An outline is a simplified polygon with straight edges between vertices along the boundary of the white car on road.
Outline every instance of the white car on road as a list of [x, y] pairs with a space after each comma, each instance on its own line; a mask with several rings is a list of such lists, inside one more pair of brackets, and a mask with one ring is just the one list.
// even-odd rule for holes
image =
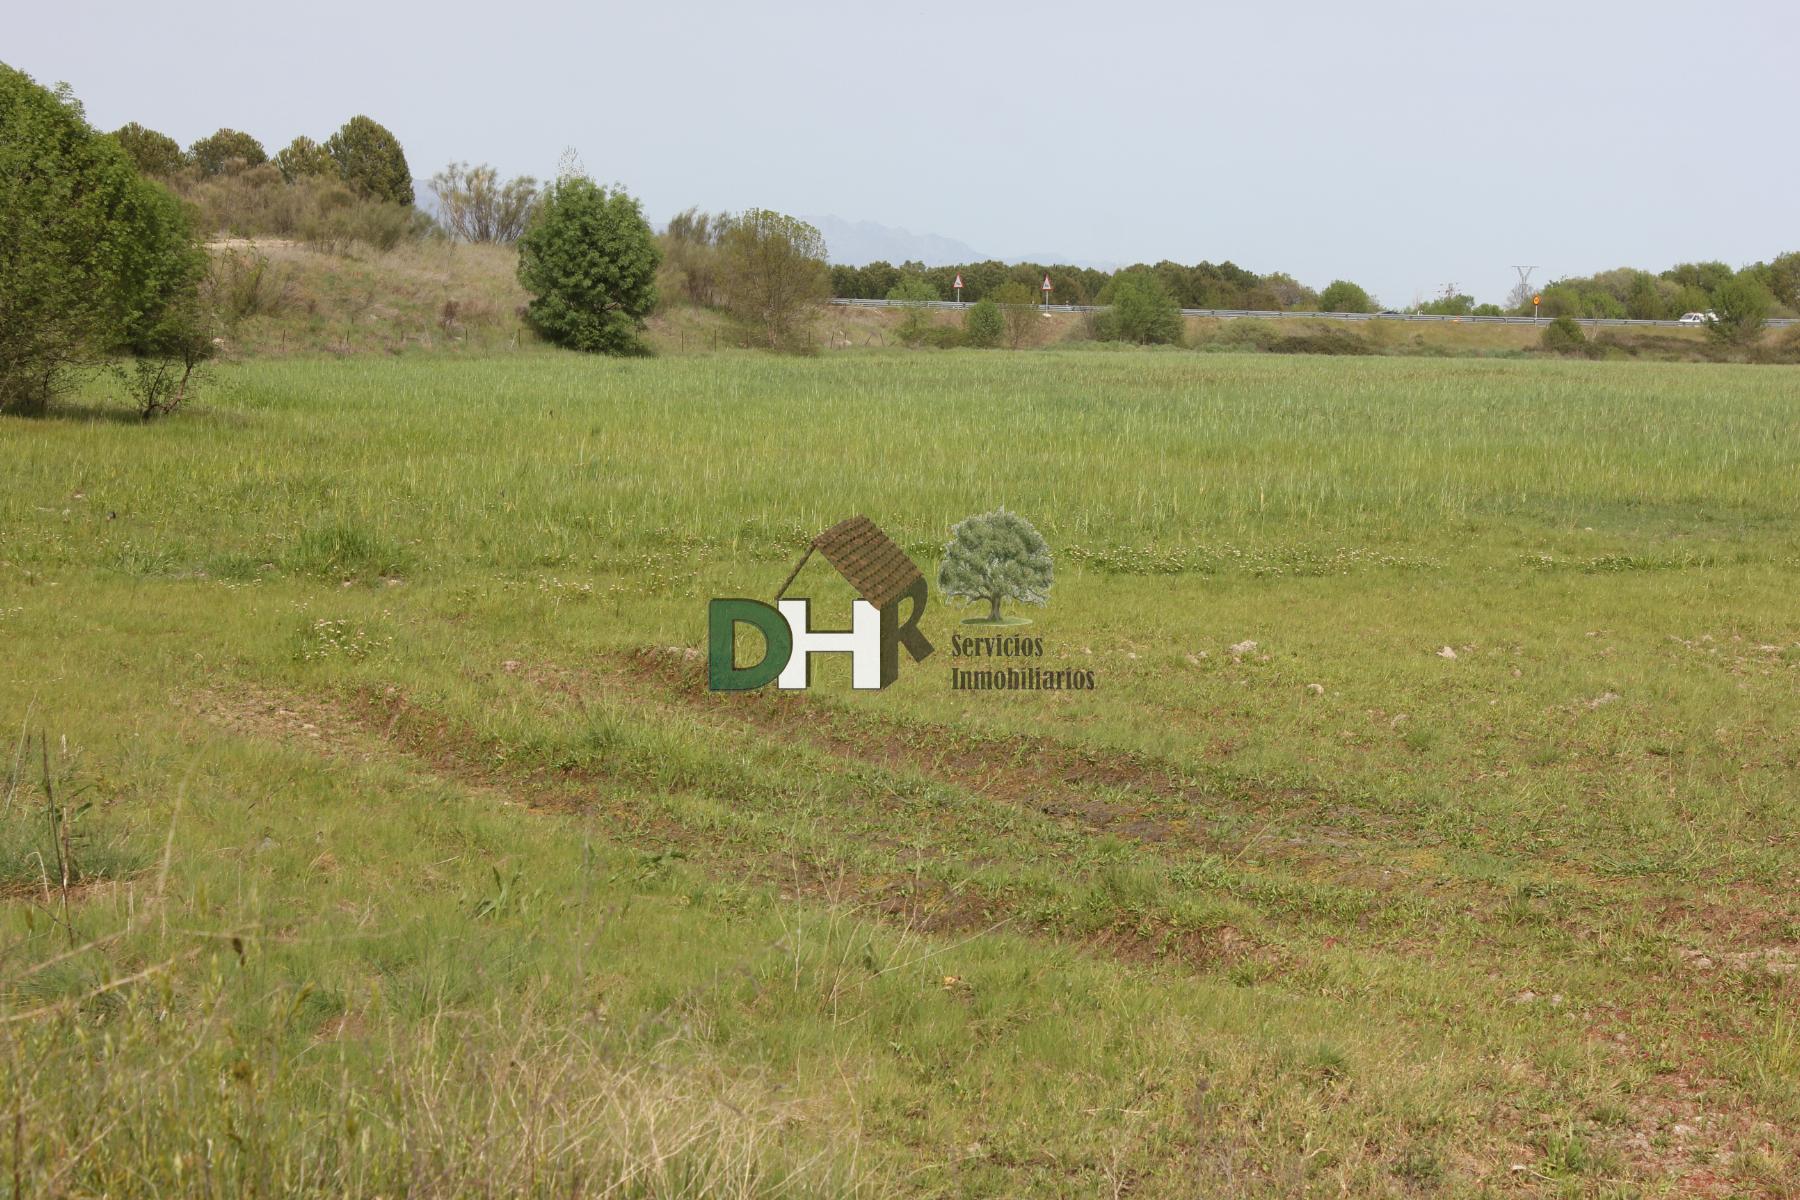
[[1709, 324], [1717, 320], [1715, 312], [1690, 312], [1682, 315], [1677, 323], [1684, 326], [1695, 326]]

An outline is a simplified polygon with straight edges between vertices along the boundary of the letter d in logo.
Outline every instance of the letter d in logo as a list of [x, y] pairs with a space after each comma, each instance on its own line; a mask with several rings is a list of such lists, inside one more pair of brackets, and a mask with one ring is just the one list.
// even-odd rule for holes
[[[752, 599], [712, 599], [708, 608], [708, 686], [715, 691], [747, 691], [762, 687], [777, 677], [791, 659], [793, 646], [792, 630], [786, 618], [774, 607]], [[765, 654], [761, 662], [741, 668], [736, 665], [736, 629], [739, 624], [752, 625], [762, 633], [766, 646]]]

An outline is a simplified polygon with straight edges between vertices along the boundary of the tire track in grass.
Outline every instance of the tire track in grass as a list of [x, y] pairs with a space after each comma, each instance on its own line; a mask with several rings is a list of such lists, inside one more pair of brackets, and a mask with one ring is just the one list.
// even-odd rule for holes
[[[201, 697], [196, 709], [234, 732], [268, 737], [323, 753], [367, 760], [397, 753], [416, 760], [435, 774], [534, 810], [583, 816], [605, 822], [607, 836], [653, 855], [676, 852], [716, 880], [769, 888], [784, 898], [855, 905], [925, 935], [962, 935], [1005, 926], [1122, 960], [1173, 963], [1189, 969], [1209, 969], [1256, 951], [1256, 942], [1231, 926], [1187, 930], [1140, 918], [1082, 932], [1058, 927], [1026, 913], [1019, 899], [969, 877], [944, 879], [896, 861], [879, 870], [852, 861], [829, 843], [798, 844], [774, 822], [764, 823], [759, 841], [684, 822], [669, 804], [655, 804], [657, 783], [626, 766], [546, 765], [506, 760], [502, 748], [452, 718], [411, 701], [398, 687], [362, 688], [339, 694], [307, 697], [245, 686], [230, 694], [214, 691]], [[868, 811], [879, 812], [885, 800], [874, 781], [836, 772], [840, 795], [857, 794]], [[683, 799], [689, 789], [675, 788], [666, 799]]]
[[[322, 752], [408, 756], [437, 774], [530, 808], [587, 815], [606, 822], [610, 837], [652, 853], [676, 851], [713, 879], [767, 889], [791, 900], [855, 906], [888, 923], [931, 937], [977, 936], [1003, 927], [1068, 948], [1120, 961], [1197, 972], [1219, 971], [1272, 952], [1269, 944], [1230, 925], [1179, 930], [1132, 913], [1101, 927], [1078, 930], [1037, 919], [1019, 899], [966, 876], [948, 880], [894, 866], [878, 871], [856, 863], [844, 843], [794, 844], [769, 825], [761, 841], [682, 820], [677, 810], [647, 802], [657, 785], [628, 764], [554, 765], [510, 759], [493, 739], [390, 688], [365, 688], [323, 699], [262, 694], [249, 705], [261, 715], [225, 720], [241, 732], [271, 734]], [[1662, 1078], [1638, 1084], [1630, 1100], [1631, 1122], [1598, 1136], [1649, 1178], [1698, 1184], [1689, 1194], [1712, 1194], [1709, 1175], [1687, 1175], [1693, 1154], [1724, 1154], [1732, 1144], [1760, 1144], [1792, 1161], [1793, 1147], [1746, 1096], [1722, 1079], [1707, 1054], [1686, 1065], [1678, 1087]], [[830, 755], [831, 738], [852, 741], [857, 730], [836, 725], [845, 718], [793, 697], [733, 698], [723, 704], [653, 662], [635, 667], [649, 676], [635, 680], [539, 667], [524, 673], [528, 684], [580, 703], [583, 691], [597, 687], [634, 687], [633, 705], [676, 716], [697, 706], [745, 734], [813, 742]], [[1125, 796], [1192, 796], [1183, 781], [1153, 763], [1100, 764], [1097, 776]], [[1615, 1050], [1636, 1060], [1664, 1053], [1653, 1041], [1688, 1027], [1699, 1016], [1687, 1000], [1671, 995], [1661, 1020], [1637, 1023]], [[879, 810], [886, 799], [879, 780], [886, 767], [850, 753], [833, 773], [838, 798]], [[1013, 763], [1022, 751], [1048, 750], [1058, 763], [1088, 761], [1088, 752], [1030, 738], [1001, 740], [982, 761], [988, 769]], [[931, 776], [942, 758], [905, 753], [918, 739], [899, 727], [882, 747], [898, 766]], [[1525, 1021], [1531, 1012], [1511, 1000], [1470, 996], [1475, 1008], [1455, 1022], [1494, 1019], [1509, 1008]], [[1710, 1094], [1715, 1122], [1690, 1126], [1679, 1122]], [[1685, 1162], [1665, 1150], [1668, 1128], [1682, 1126]], [[1601, 1017], [1586, 1038], [1612, 1041], [1619, 1025]], [[1085, 810], [1065, 805], [1056, 823], [1084, 828]], [[1432, 955], [1442, 948], [1429, 941], [1419, 946], [1387, 946], [1391, 953]], [[1179, 848], [1167, 838], [1145, 840], [1145, 850], [1161, 854]], [[1305, 962], [1275, 962], [1277, 976]], [[1471, 947], [1471, 960], [1502, 955]], [[1454, 905], [1441, 904], [1440, 916], [1454, 920]]]

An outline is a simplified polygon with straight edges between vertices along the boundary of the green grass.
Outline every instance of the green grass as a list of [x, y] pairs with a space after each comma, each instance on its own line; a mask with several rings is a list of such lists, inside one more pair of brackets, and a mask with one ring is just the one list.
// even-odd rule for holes
[[[49, 1194], [376, 1194], [875, 1195], [1788, 1195], [1800, 1170], [1800, 853], [1796, 853], [1800, 391], [1787, 368], [1073, 352], [585, 360], [562, 355], [259, 362], [225, 369], [206, 404], [146, 427], [92, 406], [41, 422], [0, 421], [0, 741], [0, 1173]], [[1029, 628], [1051, 666], [1093, 670], [1093, 691], [1014, 694], [951, 691], [951, 638], [975, 609], [934, 603], [923, 625], [939, 653], [880, 695], [854, 694], [834, 663], [806, 696], [711, 697], [696, 680], [707, 597], [772, 594], [808, 536], [865, 512], [932, 570], [950, 524], [1001, 504], [1032, 519], [1056, 551], [1058, 583]], [[39, 760], [18, 747], [43, 731], [75, 869], [63, 893]], [[816, 558], [794, 589], [834, 613], [849, 594]]]

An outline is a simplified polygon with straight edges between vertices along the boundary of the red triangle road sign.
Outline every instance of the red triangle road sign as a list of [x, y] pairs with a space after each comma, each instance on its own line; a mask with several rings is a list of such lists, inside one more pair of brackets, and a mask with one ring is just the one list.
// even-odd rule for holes
[[1050, 278], [1048, 274], [1046, 274], [1040, 289], [1046, 292], [1052, 291], [1052, 286]]
[[960, 289], [964, 287], [963, 278], [960, 273], [956, 273], [953, 285], [954, 289]]

